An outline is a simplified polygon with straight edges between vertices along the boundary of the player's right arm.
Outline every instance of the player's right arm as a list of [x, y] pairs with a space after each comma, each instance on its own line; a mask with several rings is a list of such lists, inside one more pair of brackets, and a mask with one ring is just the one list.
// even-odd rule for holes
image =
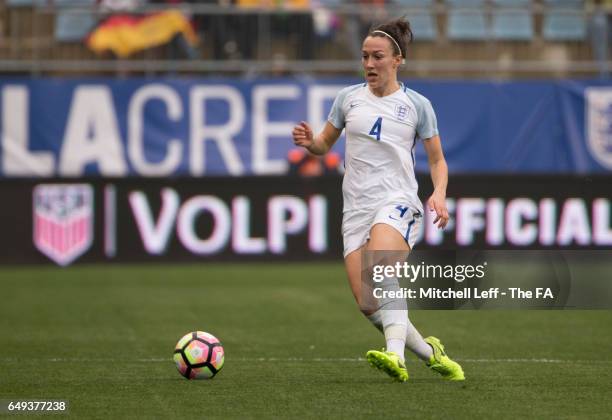
[[305, 148], [310, 152], [316, 155], [323, 155], [328, 152], [338, 139], [342, 131], [342, 130], [335, 127], [328, 121], [320, 134], [315, 137], [313, 133], [312, 129], [308, 123], [303, 121], [294, 127], [292, 133], [294, 144]]

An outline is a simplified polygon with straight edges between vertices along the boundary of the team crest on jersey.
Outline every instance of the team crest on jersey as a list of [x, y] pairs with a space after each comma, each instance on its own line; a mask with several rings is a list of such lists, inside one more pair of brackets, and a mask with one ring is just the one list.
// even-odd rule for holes
[[406, 105], [398, 104], [395, 107], [395, 113], [397, 117], [399, 120], [403, 120], [407, 118], [408, 112], [408, 108]]
[[37, 249], [59, 265], [64, 266], [68, 265], [90, 248], [93, 241], [93, 196], [92, 187], [87, 184], [41, 184], [35, 187], [33, 194], [33, 240]]
[[612, 88], [602, 88], [592, 87], [585, 90], [585, 101], [586, 105], [585, 116], [585, 123], [588, 148], [594, 159], [607, 169], [612, 170]]

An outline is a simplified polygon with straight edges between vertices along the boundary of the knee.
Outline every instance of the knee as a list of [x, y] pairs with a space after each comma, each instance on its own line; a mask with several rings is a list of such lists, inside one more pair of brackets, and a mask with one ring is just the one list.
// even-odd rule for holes
[[373, 314], [378, 310], [378, 306], [375, 301], [373, 301], [369, 299], [361, 299], [357, 298], [357, 304], [361, 313], [365, 316], [367, 317]]

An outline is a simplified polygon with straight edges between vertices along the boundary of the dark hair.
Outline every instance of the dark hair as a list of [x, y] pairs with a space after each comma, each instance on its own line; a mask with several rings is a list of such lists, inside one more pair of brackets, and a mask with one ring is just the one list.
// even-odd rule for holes
[[[383, 31], [392, 37], [397, 42], [397, 46], [393, 41], [390, 40], [395, 55], [400, 55], [404, 58], [406, 58], [406, 52], [408, 44], [412, 42], [413, 38], [413, 34], [408, 21], [403, 17], [383, 23], [372, 27], [367, 36], [376, 37], [385, 37], [387, 36], [379, 32], [373, 32], [376, 31]], [[398, 45], [401, 51], [398, 51]]]

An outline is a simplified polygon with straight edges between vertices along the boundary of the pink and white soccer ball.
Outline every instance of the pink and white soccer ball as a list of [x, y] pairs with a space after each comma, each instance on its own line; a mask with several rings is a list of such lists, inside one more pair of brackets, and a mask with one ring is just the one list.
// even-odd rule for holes
[[224, 364], [224, 350], [219, 340], [212, 334], [200, 331], [195, 331], [185, 335], [177, 342], [174, 352], [174, 360], [179, 373], [187, 379], [209, 379], [215, 376], [222, 368]]

